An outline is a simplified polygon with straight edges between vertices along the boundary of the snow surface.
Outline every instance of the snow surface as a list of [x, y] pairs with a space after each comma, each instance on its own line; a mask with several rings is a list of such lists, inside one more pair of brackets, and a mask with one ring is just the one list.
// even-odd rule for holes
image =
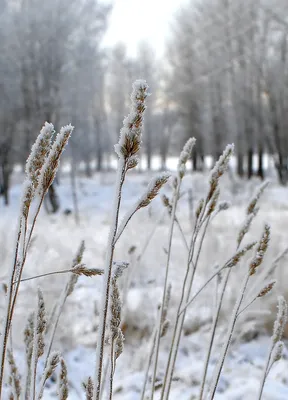
[[[84, 261], [88, 267], [102, 267], [105, 259], [105, 248], [109, 227], [115, 175], [111, 172], [88, 179], [83, 177], [78, 178], [80, 218], [80, 225], [76, 226], [73, 214], [65, 215], [63, 210], [73, 208], [69, 177], [63, 176], [57, 191], [61, 200], [62, 210], [56, 215], [48, 215], [42, 210], [35, 232], [35, 238], [28, 257], [23, 278], [46, 272], [68, 268], [81, 241], [85, 239], [86, 247]], [[146, 251], [133, 272], [124, 312], [126, 317], [125, 350], [117, 362], [114, 387], [114, 400], [135, 400], [140, 398], [151, 333], [155, 324], [157, 308], [161, 298], [161, 289], [163, 281], [168, 227], [167, 215], [158, 226]], [[258, 300], [239, 322], [215, 399], [228, 400], [255, 399], [270, 340], [275, 315], [277, 294], [288, 295], [286, 284], [287, 275], [285, 265], [288, 260], [282, 260], [275, 274], [277, 281], [276, 290], [265, 298]], [[96, 332], [101, 283], [101, 277], [87, 278], [81, 276], [74, 292], [68, 299], [58, 330], [54, 348], [62, 350], [68, 366], [70, 389], [69, 399], [84, 399], [81, 383], [94, 374]], [[208, 337], [214, 293], [212, 283], [193, 307], [188, 309], [170, 398], [188, 400], [197, 399]], [[234, 253], [237, 231], [244, 220], [246, 205], [259, 181], [243, 182], [233, 179], [229, 175], [223, 179], [221, 199], [230, 201], [233, 205], [227, 210], [220, 213], [212, 222], [204, 245], [194, 291], [209, 276], [215, 264], [225, 261]], [[261, 209], [249, 235], [249, 239], [259, 239], [265, 222], [271, 225], [272, 238], [265, 265], [269, 266], [274, 258], [287, 246], [288, 204], [287, 189], [274, 184], [270, 185], [260, 202]], [[51, 309], [65, 282], [65, 275], [56, 275], [22, 283], [13, 329], [13, 341], [20, 370], [24, 368], [23, 345], [23, 330], [28, 314], [36, 306], [38, 284], [43, 289], [47, 307]], [[163, 209], [159, 197], [150, 206], [137, 212], [117, 244], [115, 260], [135, 262]], [[0, 279], [4, 282], [10, 260], [21, 190], [22, 174], [15, 174], [11, 195], [11, 206], [7, 209], [0, 205], [0, 257], [2, 264]], [[173, 283], [170, 318], [173, 321], [185, 266], [185, 251], [179, 232], [175, 227], [169, 282]], [[273, 367], [264, 390], [263, 400], [288, 400], [288, 353], [285, 349], [284, 358]], [[124, 186], [121, 217], [145, 191], [151, 177], [147, 174], [129, 174]], [[218, 333], [209, 371], [210, 377], [217, 360], [221, 339], [229, 313], [232, 309], [239, 278], [243, 273], [244, 264], [233, 274], [221, 317], [221, 328]], [[209, 175], [195, 174], [184, 179], [183, 194], [191, 187], [194, 212], [198, 201], [205, 192]], [[178, 216], [187, 239], [191, 233], [190, 213], [186, 193], [179, 202]], [[158, 380], [164, 371], [170, 335], [162, 339]], [[50, 379], [43, 398], [48, 400], [56, 398], [57, 385]], [[163, 191], [171, 196], [171, 190], [168, 186]], [[132, 246], [136, 246], [136, 251], [128, 253]], [[157, 390], [155, 398], [160, 397]]]

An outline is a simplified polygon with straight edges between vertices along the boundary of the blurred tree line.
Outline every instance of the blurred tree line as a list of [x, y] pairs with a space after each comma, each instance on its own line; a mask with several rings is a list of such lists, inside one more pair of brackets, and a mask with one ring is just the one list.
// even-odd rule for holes
[[205, 156], [218, 157], [227, 143], [234, 142], [236, 146], [237, 172], [241, 177], [251, 177], [255, 174], [264, 179], [264, 154], [269, 154], [273, 160], [281, 183], [285, 184], [288, 179], [288, 62], [287, 58], [288, 34], [288, 5], [286, 0], [256, 0], [188, 0], [174, 17], [164, 59], [159, 59], [151, 44], [144, 42], [139, 44], [137, 56], [129, 56], [125, 45], [120, 43], [107, 50], [103, 45], [103, 38], [108, 27], [112, 5], [95, 0], [50, 0], [43, 3], [38, 0], [0, 0], [0, 193], [8, 204], [11, 173], [16, 164], [23, 166], [38, 131], [46, 120], [53, 122], [56, 128], [71, 121], [76, 128], [66, 155], [75, 174], [78, 165], [82, 162], [87, 177], [110, 166], [113, 155], [113, 145], [116, 141], [129, 105], [129, 89], [133, 80], [142, 77], [148, 81], [152, 94], [148, 99], [143, 140], [142, 168], [151, 168], [153, 155], [160, 156], [160, 167], [165, 170], [168, 156], [177, 154], [188, 137], [194, 136], [198, 139], [192, 162], [194, 171], [203, 169]]
[[[286, 184], [288, 177], [288, 62], [287, 56], [288, 36], [288, 0], [208, 0], [194, 1], [190, 0], [178, 13], [173, 23], [173, 33], [168, 47], [168, 56], [170, 63], [170, 94], [177, 105], [187, 137], [194, 135], [198, 140], [195, 148], [194, 161], [195, 168], [201, 167], [205, 154], [211, 154], [217, 158], [226, 143], [233, 141], [236, 145], [237, 169], [239, 176], [250, 178], [255, 172], [259, 177], [264, 178], [263, 153], [269, 154], [273, 158], [280, 182]], [[253, 168], [255, 156], [257, 160], [257, 172]]]

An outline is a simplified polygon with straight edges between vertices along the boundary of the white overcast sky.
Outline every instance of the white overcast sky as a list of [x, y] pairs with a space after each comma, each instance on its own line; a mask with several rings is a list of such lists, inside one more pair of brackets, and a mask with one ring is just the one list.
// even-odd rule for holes
[[174, 13], [184, 0], [114, 0], [114, 8], [110, 17], [110, 26], [105, 38], [105, 44], [109, 46], [114, 44], [120, 41], [126, 43], [129, 54], [133, 56], [136, 52], [138, 42], [144, 39], [149, 41], [154, 47], [157, 53], [162, 54], [164, 49], [165, 41], [169, 33], [169, 24]]

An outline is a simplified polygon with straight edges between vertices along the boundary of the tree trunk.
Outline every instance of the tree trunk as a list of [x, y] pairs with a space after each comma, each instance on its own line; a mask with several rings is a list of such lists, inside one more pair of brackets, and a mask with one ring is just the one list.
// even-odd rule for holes
[[252, 179], [251, 178], [253, 175], [253, 149], [250, 148], [248, 151], [247, 158], [247, 175], [248, 179]]
[[260, 146], [259, 145], [258, 152], [258, 167], [257, 176], [264, 180], [264, 176], [263, 159], [263, 148]]
[[194, 146], [192, 153], [192, 165], [193, 171], [197, 171], [198, 169], [197, 170], [198, 166], [198, 161], [197, 152]]
[[102, 171], [103, 167], [103, 154], [102, 137], [101, 124], [97, 117], [95, 119], [95, 131], [96, 151], [96, 158], [97, 162], [96, 167], [96, 171], [98, 172]]
[[164, 171], [167, 169], [166, 164], [167, 160], [167, 156], [166, 152], [163, 152], [161, 155], [161, 170]]
[[278, 177], [280, 184], [285, 185], [287, 184], [288, 172], [286, 163], [284, 163], [283, 157], [281, 153], [279, 153], [278, 156], [278, 160], [277, 164], [275, 161], [275, 165], [278, 175]]
[[48, 199], [50, 203], [51, 207], [51, 211], [49, 212], [55, 213], [59, 210], [60, 206], [59, 198], [58, 197], [55, 188], [55, 184], [53, 183], [50, 187], [48, 191]]
[[92, 176], [92, 172], [90, 162], [90, 160], [86, 160], [85, 163], [85, 174], [87, 178], [91, 178]]
[[205, 157], [203, 153], [200, 155], [200, 159], [201, 163], [200, 166], [200, 170], [203, 171], [205, 170]]
[[244, 175], [244, 157], [242, 153], [238, 153], [237, 156], [237, 171], [238, 175], [242, 178]]
[[3, 195], [4, 201], [4, 205], [7, 206], [9, 205], [9, 196], [10, 178], [10, 170], [8, 166], [4, 165], [2, 165], [1, 170], [1, 180], [0, 195]]

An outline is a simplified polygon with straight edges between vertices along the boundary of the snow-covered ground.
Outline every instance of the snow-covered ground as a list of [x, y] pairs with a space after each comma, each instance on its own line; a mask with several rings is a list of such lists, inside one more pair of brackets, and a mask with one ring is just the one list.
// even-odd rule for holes
[[[151, 333], [155, 324], [157, 308], [160, 301], [163, 281], [168, 228], [168, 218], [166, 214], [161, 218], [163, 207], [158, 197], [151, 206], [138, 212], [119, 241], [115, 259], [129, 262], [135, 266], [125, 307], [125, 350], [117, 362], [114, 389], [114, 400], [139, 400], [140, 396]], [[69, 178], [64, 176], [57, 190], [61, 201], [61, 211], [56, 215], [48, 215], [42, 209], [35, 232], [35, 236], [24, 272], [24, 278], [42, 273], [68, 268], [81, 241], [85, 239], [86, 247], [84, 261], [88, 267], [103, 267], [114, 187], [114, 173], [107, 173], [88, 179], [81, 177], [77, 180], [79, 198], [80, 224], [75, 223]], [[259, 300], [239, 323], [215, 399], [224, 400], [255, 399], [269, 344], [269, 335], [273, 321], [277, 294], [288, 296], [286, 259], [283, 259], [276, 272], [277, 286], [271, 295]], [[85, 398], [80, 383], [93, 375], [98, 308], [101, 286], [101, 277], [86, 278], [81, 277], [73, 294], [69, 297], [58, 329], [55, 347], [61, 349], [67, 362], [71, 387], [69, 400]], [[211, 319], [211, 306], [213, 302], [214, 289], [213, 282], [187, 313], [170, 399], [192, 400], [197, 398]], [[232, 205], [213, 220], [203, 247], [195, 289], [209, 276], [215, 264], [225, 261], [233, 254], [238, 230], [244, 219], [245, 207], [259, 181], [241, 182], [228, 177], [223, 178], [221, 199], [230, 201]], [[288, 215], [288, 190], [272, 183], [263, 197], [259, 214], [253, 225], [249, 238], [259, 238], [265, 221], [271, 225], [272, 238], [265, 264], [267, 268], [276, 256], [287, 247]], [[36, 304], [36, 292], [38, 284], [43, 288], [47, 307], [51, 309], [68, 277], [63, 275], [56, 275], [35, 280], [23, 282], [13, 327], [13, 340], [19, 365], [23, 365], [22, 334], [27, 316]], [[11, 257], [21, 186], [21, 174], [15, 174], [11, 195], [11, 205], [7, 208], [0, 204], [0, 242], [1, 278], [5, 279]], [[186, 177], [177, 215], [188, 240], [191, 233], [190, 211], [187, 190], [191, 188], [193, 209], [207, 188], [207, 175], [194, 174]], [[179, 233], [176, 229], [172, 252], [170, 281], [172, 285], [170, 316], [173, 321], [185, 266], [186, 252]], [[265, 388], [263, 399], [283, 400], [288, 398], [288, 354], [285, 350], [284, 358], [273, 367]], [[146, 174], [131, 174], [127, 178], [124, 187], [121, 216], [143, 192], [151, 177]], [[233, 305], [239, 278], [245, 267], [244, 263], [233, 275], [221, 317], [221, 325], [216, 342], [220, 345], [226, 322]], [[170, 338], [169, 333], [162, 341], [159, 368], [159, 381], [164, 370]], [[56, 387], [50, 380], [43, 399], [55, 399]], [[155, 223], [161, 219], [144, 254], [143, 249], [148, 238], [154, 230]], [[216, 344], [213, 354], [210, 374], [216, 361], [219, 349]], [[171, 195], [171, 190], [168, 185], [163, 191]], [[73, 213], [66, 215], [64, 209], [71, 209]], [[135, 262], [139, 254], [143, 254], [139, 263]]]

